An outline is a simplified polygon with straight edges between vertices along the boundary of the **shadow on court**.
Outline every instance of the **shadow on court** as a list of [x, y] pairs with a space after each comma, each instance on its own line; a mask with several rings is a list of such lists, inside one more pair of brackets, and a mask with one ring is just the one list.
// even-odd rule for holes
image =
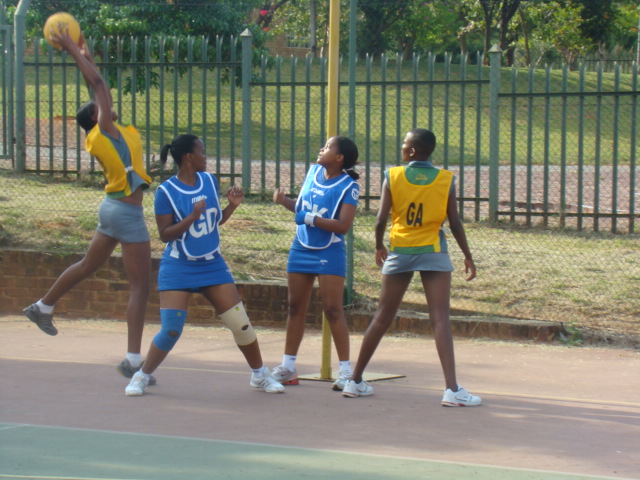
[[[21, 316], [0, 316], [0, 478], [71, 479], [428, 479], [517, 479], [638, 478], [640, 459], [640, 403], [637, 398], [640, 351], [604, 348], [587, 348], [455, 339], [459, 382], [485, 401], [482, 407], [462, 409], [441, 408], [442, 376], [432, 338], [385, 337], [368, 370], [406, 376], [374, 383], [374, 396], [349, 400], [332, 391], [328, 382], [302, 381], [282, 395], [270, 395], [249, 387], [250, 373], [229, 332], [220, 328], [186, 327], [180, 341], [156, 374], [158, 385], [149, 387], [144, 397], [125, 397], [126, 380], [114, 370], [126, 347], [126, 327], [123, 323], [96, 321], [58, 321], [59, 335], [50, 338]], [[318, 331], [308, 331], [298, 357], [299, 374], [319, 372], [321, 339]], [[273, 368], [281, 359], [284, 340], [283, 331], [257, 328], [265, 363]], [[158, 326], [148, 325], [143, 343], [145, 351]], [[352, 359], [356, 359], [362, 335], [352, 335]]]

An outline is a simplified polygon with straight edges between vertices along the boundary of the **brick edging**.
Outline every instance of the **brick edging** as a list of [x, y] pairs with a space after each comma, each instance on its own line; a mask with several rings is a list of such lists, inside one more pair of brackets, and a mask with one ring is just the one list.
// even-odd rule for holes
[[[68, 267], [83, 258], [83, 254], [72, 254], [58, 255], [50, 253], [26, 250], [7, 250], [0, 250], [0, 314], [21, 314], [23, 308], [42, 297], [60, 274]], [[64, 296], [56, 306], [56, 316], [67, 319], [92, 318], [115, 320], [125, 320], [125, 311], [128, 298], [128, 287], [120, 255], [113, 255], [95, 274], [82, 282]], [[452, 317], [451, 322], [453, 334], [457, 336], [544, 341], [551, 341], [557, 338], [562, 329], [560, 324], [509, 319]], [[275, 282], [261, 283], [237, 281], [237, 287], [251, 320], [257, 325], [270, 325], [285, 326], [287, 314], [287, 286], [285, 282]], [[392, 323], [388, 333], [433, 334], [427, 314], [401, 312]], [[190, 302], [189, 322], [195, 324], [209, 324], [215, 316], [213, 309], [201, 295], [193, 295]], [[159, 258], [152, 258], [151, 290], [147, 309], [146, 322], [159, 323], [159, 299], [157, 289], [157, 275]], [[346, 310], [346, 316], [351, 331], [364, 332], [372, 318], [372, 311]], [[319, 327], [322, 325], [322, 314], [317, 289], [315, 287], [305, 323]]]

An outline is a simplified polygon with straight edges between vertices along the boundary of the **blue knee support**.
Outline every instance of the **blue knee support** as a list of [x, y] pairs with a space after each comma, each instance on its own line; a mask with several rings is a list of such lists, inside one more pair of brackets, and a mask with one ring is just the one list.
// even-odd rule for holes
[[187, 314], [186, 310], [168, 309], [160, 309], [161, 323], [161, 329], [155, 337], [153, 341], [156, 347], [163, 351], [171, 351], [180, 337], [186, 320]]

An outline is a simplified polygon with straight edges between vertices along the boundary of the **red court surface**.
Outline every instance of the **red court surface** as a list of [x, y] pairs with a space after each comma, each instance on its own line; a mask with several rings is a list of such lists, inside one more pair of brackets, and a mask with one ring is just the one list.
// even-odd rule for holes
[[[349, 400], [332, 391], [328, 382], [303, 381], [280, 395], [267, 394], [249, 387], [250, 372], [228, 331], [215, 327], [187, 327], [173, 352], [155, 374], [159, 384], [148, 388], [144, 397], [125, 397], [126, 380], [114, 369], [124, 356], [127, 326], [120, 322], [92, 321], [58, 321], [59, 335], [50, 338], [21, 316], [0, 316], [0, 479], [194, 479], [198, 478], [348, 479], [521, 479], [640, 478], [640, 352], [635, 350], [455, 339], [459, 383], [483, 398], [484, 406], [473, 408], [445, 408], [440, 405], [443, 380], [432, 338], [393, 335], [384, 339], [368, 371], [406, 376], [374, 383], [374, 396]], [[298, 355], [299, 374], [314, 374], [320, 370], [321, 335], [319, 331], [308, 331]], [[279, 363], [284, 345], [284, 331], [257, 327], [265, 364], [272, 367]], [[145, 330], [144, 351], [159, 327], [149, 324]], [[356, 359], [362, 335], [352, 334], [352, 359]]]

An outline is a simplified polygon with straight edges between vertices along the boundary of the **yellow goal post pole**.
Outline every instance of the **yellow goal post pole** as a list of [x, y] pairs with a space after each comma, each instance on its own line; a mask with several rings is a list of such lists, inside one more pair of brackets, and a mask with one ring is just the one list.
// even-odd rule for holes
[[[339, 79], [338, 75], [339, 63], [339, 56], [340, 0], [330, 0], [329, 27], [328, 68], [327, 93], [327, 119], [326, 123], [327, 139], [337, 135], [338, 115], [338, 99]], [[332, 341], [330, 328], [323, 311], [322, 320], [322, 357], [320, 375], [322, 379], [332, 379], [331, 364], [331, 353]]]

